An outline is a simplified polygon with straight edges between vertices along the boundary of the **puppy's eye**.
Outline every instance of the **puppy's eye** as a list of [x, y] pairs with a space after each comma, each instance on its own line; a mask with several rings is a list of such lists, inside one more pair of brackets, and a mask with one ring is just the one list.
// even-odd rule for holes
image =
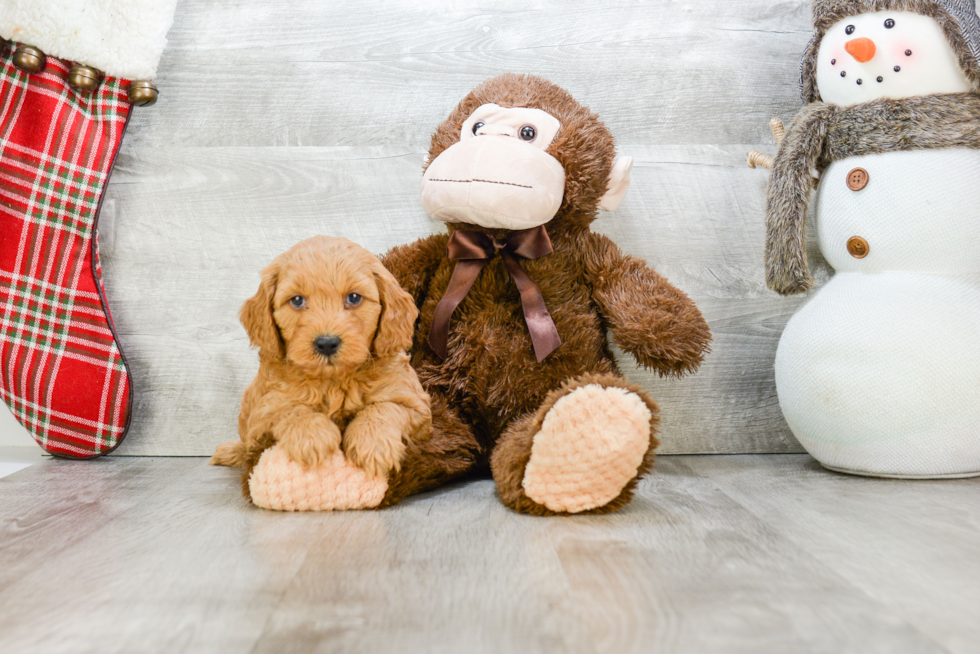
[[479, 129], [483, 127], [486, 124], [480, 120], [473, 125], [472, 131], [474, 135], [476, 135]]
[[526, 125], [521, 128], [520, 133], [520, 138], [525, 141], [531, 141], [536, 137], [536, 132], [533, 126], [529, 125]]
[[360, 304], [362, 300], [362, 296], [356, 293], [350, 293], [346, 298], [346, 304], [349, 306], [356, 306]]
[[306, 298], [300, 295], [292, 296], [289, 301], [292, 307], [299, 309], [305, 307], [306, 303]]
[[849, 35], [853, 34], [855, 30], [856, 29], [854, 25], [849, 25], [845, 28], [845, 32], [848, 36]]

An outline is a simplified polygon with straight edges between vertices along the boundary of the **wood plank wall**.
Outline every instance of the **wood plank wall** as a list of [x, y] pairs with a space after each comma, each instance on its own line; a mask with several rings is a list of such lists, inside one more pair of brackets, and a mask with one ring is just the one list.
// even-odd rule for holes
[[258, 366], [236, 314], [241, 303], [257, 289], [259, 269], [296, 241], [318, 233], [347, 236], [377, 253], [442, 229], [423, 213], [418, 194], [422, 162], [432, 130], [467, 91], [486, 78], [506, 71], [535, 73], [563, 86], [600, 115], [616, 138], [620, 152], [635, 157], [633, 184], [622, 207], [594, 223], [627, 251], [640, 256], [695, 298], [715, 332], [714, 352], [697, 376], [678, 381], [656, 379], [623, 358], [624, 371], [650, 389], [663, 408], [663, 453], [800, 451], [779, 412], [771, 367], [780, 330], [803, 299], [783, 299], [765, 289], [762, 269], [765, 174], [744, 164], [749, 149], [774, 150], [767, 122], [775, 115], [788, 121], [800, 106], [797, 87], [799, 57], [810, 35], [809, 6], [803, 1], [744, 0], [577, 2], [566, 0], [419, 1], [282, 0], [181, 0], [156, 82], [163, 93], [157, 106], [136, 110], [107, 193], [100, 232], [107, 291], [136, 385], [135, 421], [120, 454], [208, 455], [217, 443], [235, 436], [239, 396]]

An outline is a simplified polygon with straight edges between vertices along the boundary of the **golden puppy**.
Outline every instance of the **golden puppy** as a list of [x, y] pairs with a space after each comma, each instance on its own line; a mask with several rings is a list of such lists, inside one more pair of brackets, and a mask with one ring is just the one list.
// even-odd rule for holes
[[399, 469], [407, 438], [424, 437], [431, 422], [429, 401], [408, 361], [417, 309], [412, 300], [375, 256], [347, 239], [318, 236], [303, 241], [275, 259], [263, 272], [258, 293], [244, 304], [239, 315], [253, 345], [259, 348], [260, 370], [243, 397], [239, 423], [240, 440], [220, 444], [210, 463], [252, 468], [263, 450], [278, 441], [293, 461], [314, 467], [341, 447], [350, 461], [371, 475], [382, 476]]

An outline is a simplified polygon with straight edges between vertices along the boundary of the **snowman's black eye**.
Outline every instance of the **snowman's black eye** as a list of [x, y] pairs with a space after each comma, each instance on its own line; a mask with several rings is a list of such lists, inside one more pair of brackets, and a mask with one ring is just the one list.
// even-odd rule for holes
[[845, 29], [845, 33], [848, 35], [853, 34], [855, 30], [856, 29], [854, 25], [848, 25]]
[[521, 128], [520, 133], [520, 138], [525, 141], [531, 141], [536, 137], [536, 132], [534, 128], [530, 125], [526, 125]]
[[890, 29], [894, 27], [896, 22], [892, 19], [887, 19], [884, 23], [884, 27], [888, 29]]
[[473, 125], [472, 131], [474, 135], [476, 135], [478, 130], [486, 124], [480, 120]]

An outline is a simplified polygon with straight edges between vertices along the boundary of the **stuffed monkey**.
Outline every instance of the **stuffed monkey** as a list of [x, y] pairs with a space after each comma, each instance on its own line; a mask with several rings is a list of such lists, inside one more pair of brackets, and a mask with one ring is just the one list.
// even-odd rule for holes
[[[503, 503], [516, 511], [540, 515], [614, 511], [629, 502], [639, 477], [653, 466], [659, 408], [646, 392], [620, 376], [606, 334], [643, 365], [669, 377], [695, 371], [707, 352], [711, 331], [693, 301], [638, 259], [623, 254], [611, 240], [588, 229], [600, 209], [615, 210], [627, 192], [632, 159], [614, 157], [614, 140], [598, 118], [560, 88], [538, 77], [507, 74], [486, 81], [466, 96], [434, 133], [422, 185], [422, 204], [432, 217], [448, 224], [449, 232], [392, 249], [382, 259], [420, 309], [411, 361], [432, 401], [433, 430], [427, 439], [409, 443], [400, 470], [389, 477], [381, 507], [467, 474], [491, 471]], [[339, 471], [323, 471], [324, 485]]]

